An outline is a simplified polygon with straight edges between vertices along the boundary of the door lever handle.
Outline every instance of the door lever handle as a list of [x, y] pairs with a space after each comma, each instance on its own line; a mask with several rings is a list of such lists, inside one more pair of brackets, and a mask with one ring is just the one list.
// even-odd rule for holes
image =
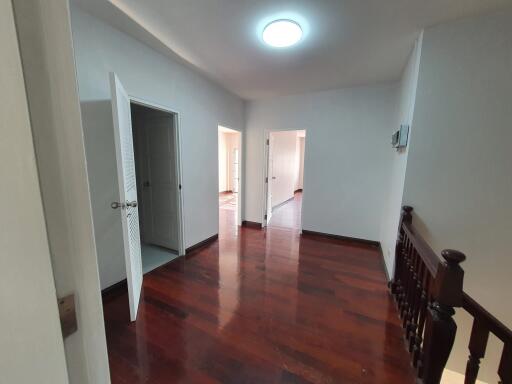
[[125, 204], [123, 203], [116, 202], [112, 202], [111, 204], [111, 208], [114, 209], [120, 208], [124, 209], [125, 208]]
[[127, 207], [133, 207], [133, 208], [137, 207], [137, 201], [130, 201], [132, 202], [127, 201], [126, 204]]

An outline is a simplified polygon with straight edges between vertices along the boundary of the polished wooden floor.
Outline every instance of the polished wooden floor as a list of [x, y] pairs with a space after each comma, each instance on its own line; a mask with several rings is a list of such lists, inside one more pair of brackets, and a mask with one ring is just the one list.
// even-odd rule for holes
[[275, 210], [270, 226], [265, 230], [236, 227], [234, 209], [220, 209], [220, 240], [184, 259], [178, 259], [145, 275], [138, 318], [135, 323], [129, 323], [127, 292], [113, 293], [104, 300], [104, 308], [112, 383], [414, 383], [414, 378], [404, 346], [402, 332], [394, 305], [387, 292], [381, 257], [377, 248], [359, 244], [312, 237], [299, 237], [298, 224], [301, 195], [297, 195], [292, 202]]

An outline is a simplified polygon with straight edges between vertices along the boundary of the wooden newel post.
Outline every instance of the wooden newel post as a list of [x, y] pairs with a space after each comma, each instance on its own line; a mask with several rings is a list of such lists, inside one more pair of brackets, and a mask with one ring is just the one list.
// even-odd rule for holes
[[403, 223], [412, 223], [412, 214], [413, 208], [409, 206], [403, 206], [399, 223], [398, 234], [396, 244], [395, 253], [395, 257], [394, 270], [393, 277], [390, 283], [391, 292], [396, 296], [400, 292], [403, 281], [402, 277], [403, 267], [404, 235]]
[[465, 255], [458, 251], [452, 250], [445, 250], [441, 253], [446, 262], [439, 265], [434, 284], [433, 301], [428, 308], [424, 339], [424, 352], [421, 371], [424, 384], [439, 384], [444, 369], [453, 345], [457, 328], [456, 324], [453, 319], [455, 312], [454, 307], [460, 307], [462, 304], [463, 282], [464, 272], [459, 264], [465, 260]]

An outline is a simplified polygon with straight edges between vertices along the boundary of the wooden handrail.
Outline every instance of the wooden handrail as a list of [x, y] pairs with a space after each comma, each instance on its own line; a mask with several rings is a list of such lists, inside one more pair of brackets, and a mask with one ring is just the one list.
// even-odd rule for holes
[[472, 384], [476, 383], [480, 365], [480, 361], [485, 355], [488, 341], [489, 333], [493, 334], [504, 343], [498, 373], [502, 384], [508, 384], [512, 383], [512, 331], [467, 294], [463, 292], [463, 308], [474, 318], [469, 345], [469, 349], [470, 353], [466, 367], [465, 380], [465, 384]]
[[440, 258], [415, 229], [412, 223], [412, 207], [404, 206], [402, 210], [396, 247], [395, 258], [395, 267], [393, 279], [390, 283], [391, 291], [395, 298], [404, 329], [406, 341], [411, 357], [412, 364], [417, 369], [418, 382], [425, 384], [439, 384], [445, 366], [453, 345], [457, 328], [453, 318], [455, 312], [453, 308], [462, 306], [462, 288], [464, 273], [459, 264], [465, 260], [465, 256], [460, 252], [453, 250], [443, 250]]
[[463, 292], [463, 308], [474, 317], [485, 323], [485, 325], [489, 328], [487, 329], [503, 342], [512, 342], [512, 331], [500, 321], [496, 317], [490, 313], [471, 297], [467, 293]]
[[436, 254], [413, 226], [412, 207], [404, 206], [402, 209], [396, 246], [394, 275], [390, 285], [391, 292], [395, 299], [401, 319], [412, 363], [417, 371], [418, 383], [427, 384], [439, 384], [444, 369], [453, 345], [457, 328], [453, 317], [455, 313], [454, 308], [461, 307], [474, 318], [469, 345], [469, 357], [466, 368], [465, 384], [476, 384], [481, 359], [485, 356], [489, 335], [493, 334], [504, 343], [498, 373], [502, 384], [512, 384], [512, 331], [467, 294], [463, 292], [463, 284], [464, 272], [460, 266], [466, 257], [461, 252], [454, 250], [443, 250], [440, 257]]
[[403, 224], [403, 228], [409, 239], [412, 243], [417, 252], [420, 254], [431, 274], [435, 277], [437, 274], [438, 267], [441, 262], [440, 258], [438, 257], [428, 244], [415, 230], [411, 223], [405, 222]]

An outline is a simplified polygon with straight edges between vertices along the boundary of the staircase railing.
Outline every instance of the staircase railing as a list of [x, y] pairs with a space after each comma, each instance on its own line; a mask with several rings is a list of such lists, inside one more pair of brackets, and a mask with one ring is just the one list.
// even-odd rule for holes
[[489, 334], [493, 334], [504, 343], [498, 373], [502, 384], [512, 384], [512, 331], [463, 291], [464, 272], [460, 266], [466, 257], [459, 251], [447, 249], [441, 252], [442, 258], [437, 255], [415, 229], [412, 223], [412, 207], [404, 206], [402, 210], [396, 247], [394, 276], [390, 284], [391, 292], [395, 299], [404, 330], [407, 347], [410, 353], [412, 365], [415, 366], [419, 384], [439, 384], [454, 342], [457, 326], [453, 318], [455, 312], [454, 308], [460, 307], [473, 317], [473, 324], [469, 344], [469, 355], [465, 375], [465, 384], [476, 384], [481, 359], [485, 356]]
[[475, 384], [477, 379], [481, 359], [484, 358], [490, 332], [503, 342], [503, 348], [497, 374], [500, 378], [502, 384], [512, 384], [512, 331], [486, 310], [470, 296], [465, 293], [463, 295], [463, 307], [473, 318], [473, 322], [469, 345], [469, 349], [470, 353], [466, 368], [465, 377], [465, 384]]
[[411, 356], [411, 360], [420, 381], [425, 384], [438, 384], [440, 380], [454, 342], [457, 327], [453, 318], [455, 307], [461, 307], [463, 303], [463, 282], [464, 272], [459, 264], [466, 259], [463, 253], [453, 250], [445, 250], [441, 252], [442, 258], [438, 257], [426, 242], [417, 232], [412, 224], [412, 207], [404, 206], [402, 211], [396, 248], [394, 277], [390, 284], [391, 291], [395, 298], [404, 329], [406, 342]]

